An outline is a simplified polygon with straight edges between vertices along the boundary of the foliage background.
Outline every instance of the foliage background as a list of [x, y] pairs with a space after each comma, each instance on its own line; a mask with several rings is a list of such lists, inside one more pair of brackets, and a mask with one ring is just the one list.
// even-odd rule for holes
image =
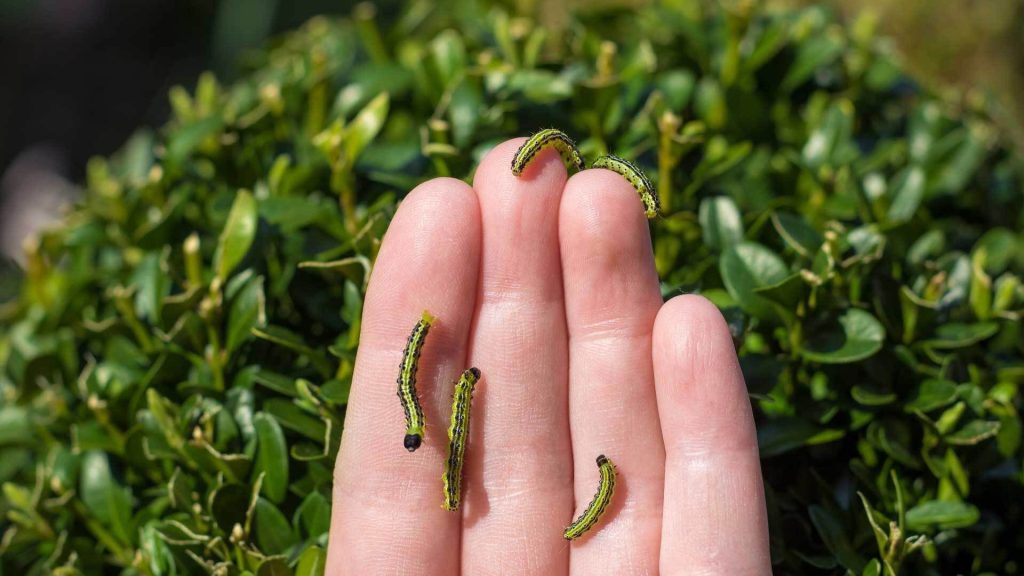
[[171, 121], [158, 132], [140, 130], [117, 155], [88, 162], [85, 195], [61, 225], [27, 242], [23, 266], [4, 261], [0, 297], [0, 573], [196, 573], [316, 574], [323, 570], [333, 457], [343, 424], [366, 278], [397, 199], [421, 180], [438, 175], [468, 176], [481, 155], [498, 140], [555, 124], [577, 137], [588, 157], [608, 151], [639, 161], [660, 187], [666, 214], [652, 225], [664, 293], [701, 292], [716, 301], [730, 320], [758, 419], [776, 574], [1013, 574], [1022, 571], [1021, 380], [1024, 249], [1024, 166], [986, 98], [930, 91], [902, 74], [869, 16], [839, 26], [830, 10], [679, 0], [636, 10], [614, 5], [543, 25], [497, 6], [468, 2], [447, 14], [414, 0], [385, 23], [365, 4], [345, 20], [315, 19], [251, 57], [241, 80], [225, 86], [206, 73], [193, 88], [170, 90]]

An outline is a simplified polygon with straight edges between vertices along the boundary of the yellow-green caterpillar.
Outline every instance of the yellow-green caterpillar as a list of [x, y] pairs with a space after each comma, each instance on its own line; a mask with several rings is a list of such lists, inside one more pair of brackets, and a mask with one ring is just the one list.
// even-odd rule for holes
[[480, 371], [474, 367], [463, 372], [455, 387], [450, 424], [448, 431], [449, 445], [445, 470], [442, 477], [444, 488], [444, 499], [443, 508], [450, 511], [458, 510], [461, 498], [461, 487], [463, 466], [469, 430], [472, 396], [473, 388], [480, 378]]
[[594, 497], [581, 515], [564, 530], [564, 539], [573, 540], [579, 537], [596, 525], [613, 497], [616, 480], [616, 470], [614, 464], [603, 454], [598, 456], [596, 460], [601, 476], [599, 487]]
[[516, 176], [520, 176], [530, 162], [544, 149], [550, 147], [558, 151], [567, 170], [574, 171], [580, 171], [585, 167], [579, 151], [572, 139], [562, 131], [555, 129], [544, 129], [532, 135], [516, 152], [511, 163], [512, 173]]
[[655, 187], [640, 169], [629, 161], [613, 155], [608, 155], [600, 157], [592, 163], [592, 168], [604, 168], [622, 175], [637, 191], [644, 205], [647, 218], [652, 219], [658, 216], [660, 212], [660, 201]]
[[435, 319], [429, 312], [424, 311], [421, 318], [414, 327], [403, 352], [398, 381], [398, 395], [404, 411], [407, 428], [404, 440], [404, 446], [408, 451], [413, 452], [420, 447], [423, 439], [424, 427], [424, 417], [416, 389], [416, 377], [419, 357], [428, 332], [432, 323]]

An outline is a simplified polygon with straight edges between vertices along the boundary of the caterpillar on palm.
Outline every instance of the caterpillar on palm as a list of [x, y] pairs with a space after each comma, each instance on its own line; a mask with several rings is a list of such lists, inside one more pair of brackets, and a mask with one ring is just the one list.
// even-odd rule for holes
[[600, 475], [600, 480], [597, 492], [582, 514], [566, 528], [563, 535], [566, 540], [575, 540], [594, 527], [598, 522], [610, 503], [614, 493], [616, 481], [616, 470], [614, 464], [603, 454], [598, 456], [596, 460]]
[[442, 477], [444, 492], [444, 499], [443, 508], [450, 511], [458, 510], [461, 499], [462, 474], [469, 431], [472, 396], [474, 387], [481, 377], [480, 371], [474, 367], [463, 372], [455, 386], [450, 423], [448, 431], [449, 445], [445, 470]]
[[421, 318], [413, 328], [403, 352], [398, 379], [398, 396], [401, 402], [404, 412], [406, 424], [406, 432], [403, 443], [405, 448], [410, 452], [414, 452], [422, 444], [425, 424], [423, 413], [416, 388], [416, 378], [419, 358], [429, 330], [435, 318], [428, 312], [424, 311]]

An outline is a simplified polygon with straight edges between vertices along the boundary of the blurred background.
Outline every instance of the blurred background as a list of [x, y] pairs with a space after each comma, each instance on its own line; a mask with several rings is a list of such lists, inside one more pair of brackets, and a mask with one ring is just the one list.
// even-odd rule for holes
[[[0, 253], [16, 259], [26, 234], [59, 214], [60, 206], [74, 199], [89, 157], [111, 154], [139, 127], [160, 127], [168, 114], [167, 90], [175, 84], [193, 85], [200, 71], [211, 69], [226, 83], [245, 70], [246, 53], [279, 32], [296, 26], [315, 14], [349, 14], [355, 2], [303, 0], [0, 0]], [[831, 0], [827, 3], [851, 22], [865, 14], [878, 20], [879, 29], [893, 40], [907, 68], [933, 90], [960, 89], [994, 101], [998, 121], [1018, 143], [1024, 144], [1024, 39], [1024, 3], [1020, 0]], [[531, 14], [553, 25], [565, 21], [569, 10], [593, 8], [595, 1], [574, 0], [566, 5], [531, 0], [510, 1], [511, 11]], [[602, 0], [596, 4], [643, 6], [644, 0]], [[802, 0], [764, 0], [775, 5], [809, 4]], [[386, 1], [379, 8], [381, 18], [389, 18]], [[736, 3], [760, 0], [705, 0]]]

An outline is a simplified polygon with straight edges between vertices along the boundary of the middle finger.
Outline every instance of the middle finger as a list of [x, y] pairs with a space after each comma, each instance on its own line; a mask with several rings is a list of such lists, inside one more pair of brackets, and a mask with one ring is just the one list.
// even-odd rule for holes
[[463, 574], [540, 574], [556, 576], [568, 573], [568, 549], [559, 535], [572, 507], [572, 464], [567, 417], [567, 345], [558, 232], [559, 203], [567, 175], [557, 153], [550, 149], [539, 154], [519, 178], [511, 174], [511, 160], [523, 138], [497, 145], [483, 160], [474, 179], [482, 214], [483, 238], [476, 320], [470, 344], [469, 361], [483, 373], [476, 392], [467, 458], [462, 555]]

